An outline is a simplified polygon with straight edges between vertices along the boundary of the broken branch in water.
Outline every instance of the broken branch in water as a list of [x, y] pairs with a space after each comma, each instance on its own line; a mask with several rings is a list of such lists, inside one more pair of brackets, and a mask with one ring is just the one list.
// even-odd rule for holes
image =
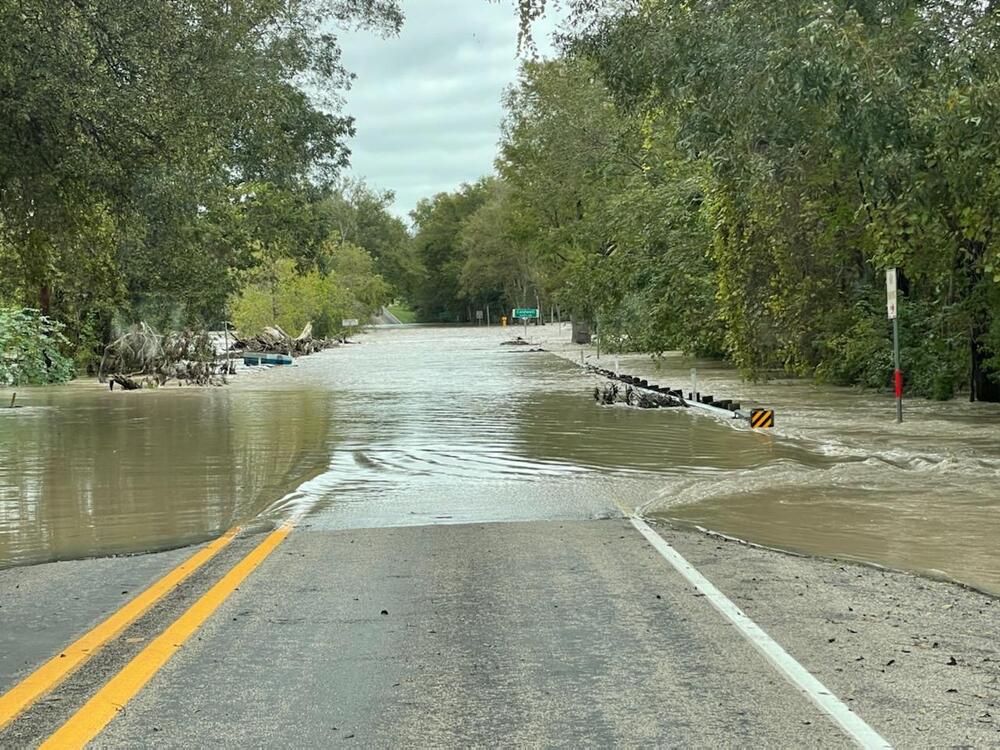
[[237, 339], [233, 348], [239, 350], [263, 353], [278, 353], [293, 356], [305, 356], [318, 352], [335, 345], [335, 340], [314, 338], [312, 322], [309, 322], [299, 336], [294, 339], [278, 326], [271, 326], [264, 329], [257, 335], [241, 340]]
[[198, 385], [225, 385], [225, 377], [218, 372], [215, 347], [208, 333], [191, 331], [161, 335], [145, 322], [134, 326], [106, 347], [99, 371], [99, 382], [110, 382], [111, 391], [116, 383], [126, 390], [137, 390], [144, 387], [160, 387], [172, 378], [189, 381]]
[[312, 323], [307, 324], [299, 336], [293, 339], [279, 327], [268, 327], [255, 337], [241, 340], [237, 337], [232, 347], [228, 346], [228, 328], [225, 334], [227, 339], [225, 358], [220, 358], [211, 334], [204, 331], [189, 331], [160, 334], [145, 322], [133, 326], [105, 348], [98, 375], [100, 383], [108, 383], [112, 391], [116, 384], [126, 391], [160, 387], [172, 379], [196, 385], [226, 385], [226, 376], [236, 374], [236, 367], [228, 358], [233, 351], [275, 352], [296, 356], [309, 355], [334, 345], [330, 340], [314, 338]]

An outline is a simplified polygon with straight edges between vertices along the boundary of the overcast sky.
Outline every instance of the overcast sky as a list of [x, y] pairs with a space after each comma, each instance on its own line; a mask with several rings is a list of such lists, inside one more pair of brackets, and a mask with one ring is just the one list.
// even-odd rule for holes
[[[341, 37], [345, 66], [358, 76], [346, 98], [346, 112], [356, 117], [358, 135], [351, 141], [352, 159], [351, 177], [364, 177], [372, 186], [396, 191], [396, 212], [404, 219], [419, 199], [453, 189], [492, 171], [502, 117], [501, 94], [517, 78], [517, 15], [510, 0], [490, 4], [483, 0], [402, 0], [406, 20], [401, 35], [383, 40], [370, 32], [344, 33]], [[542, 39], [550, 25], [538, 24], [539, 48], [549, 49]]]

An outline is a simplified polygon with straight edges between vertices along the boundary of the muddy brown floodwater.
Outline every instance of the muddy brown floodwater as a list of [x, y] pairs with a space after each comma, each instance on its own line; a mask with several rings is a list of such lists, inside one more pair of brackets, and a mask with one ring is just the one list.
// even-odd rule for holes
[[[779, 427], [769, 434], [691, 411], [597, 407], [589, 395], [597, 381], [561, 356], [510, 352], [499, 329], [402, 328], [376, 331], [361, 343], [302, 360], [294, 367], [240, 376], [228, 389], [171, 388], [155, 392], [111, 393], [91, 382], [20, 391], [18, 410], [0, 410], [0, 567], [61, 559], [162, 549], [206, 539], [237, 523], [288, 518], [323, 528], [509, 520], [597, 518], [617, 513], [617, 504], [768, 545], [942, 575], [1000, 594], [1000, 408], [991, 405], [910, 403], [905, 425], [894, 425], [891, 398], [793, 382], [750, 386], [718, 364], [668, 356], [658, 366], [645, 357], [620, 357], [620, 369], [685, 389], [696, 365], [701, 392], [776, 407]], [[569, 327], [547, 326], [530, 334], [576, 361], [580, 350], [564, 343]]]

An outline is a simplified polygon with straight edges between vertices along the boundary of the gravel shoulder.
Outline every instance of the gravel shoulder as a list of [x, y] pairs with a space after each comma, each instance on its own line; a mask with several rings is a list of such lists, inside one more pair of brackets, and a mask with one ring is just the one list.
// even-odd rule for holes
[[1000, 599], [948, 582], [846, 562], [786, 554], [658, 522], [656, 530], [824, 684], [897, 746], [1000, 746]]

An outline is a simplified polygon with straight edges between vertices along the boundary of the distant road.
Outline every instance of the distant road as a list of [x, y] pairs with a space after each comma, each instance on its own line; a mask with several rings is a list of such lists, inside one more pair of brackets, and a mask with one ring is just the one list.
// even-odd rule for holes
[[383, 306], [379, 314], [372, 317], [372, 322], [377, 325], [403, 325], [403, 322], [396, 317], [387, 307]]

